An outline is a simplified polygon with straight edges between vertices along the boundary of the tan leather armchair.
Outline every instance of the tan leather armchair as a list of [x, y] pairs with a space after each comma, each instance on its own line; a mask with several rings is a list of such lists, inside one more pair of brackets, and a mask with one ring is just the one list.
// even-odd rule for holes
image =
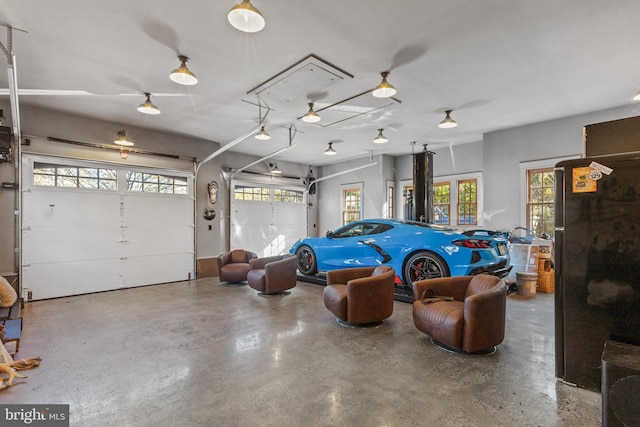
[[[415, 326], [433, 339], [435, 344], [444, 344], [444, 347], [463, 351], [467, 353], [492, 352], [503, 341], [505, 332], [506, 286], [503, 280], [491, 275], [481, 274], [474, 276], [463, 276], [432, 279], [418, 281], [413, 284], [414, 301], [413, 306], [413, 318]], [[431, 295], [453, 297], [450, 301], [434, 298], [423, 302], [422, 297]]]
[[250, 287], [258, 291], [260, 296], [284, 295], [289, 294], [288, 290], [296, 286], [297, 280], [297, 259], [295, 255], [291, 254], [251, 259], [249, 262], [251, 269], [247, 275], [247, 280]]
[[361, 267], [330, 271], [327, 274], [327, 285], [323, 292], [323, 297], [326, 308], [334, 314], [340, 323], [360, 326], [378, 324], [393, 314], [395, 272], [390, 266], [379, 266], [377, 267]]
[[255, 253], [241, 249], [237, 249], [224, 253], [217, 257], [218, 273], [220, 281], [232, 284], [238, 283], [247, 280], [247, 275], [251, 268], [249, 261], [258, 257]]

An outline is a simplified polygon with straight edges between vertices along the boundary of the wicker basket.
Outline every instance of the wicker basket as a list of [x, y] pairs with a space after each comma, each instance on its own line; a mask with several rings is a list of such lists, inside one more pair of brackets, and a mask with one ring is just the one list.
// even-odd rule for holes
[[550, 259], [538, 259], [538, 278], [536, 286], [536, 292], [545, 292], [550, 293], [554, 292], [554, 277], [555, 273]]

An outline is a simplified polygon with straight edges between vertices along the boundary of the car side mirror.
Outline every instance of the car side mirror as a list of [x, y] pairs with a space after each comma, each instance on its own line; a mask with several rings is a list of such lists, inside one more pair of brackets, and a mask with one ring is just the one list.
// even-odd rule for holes
[[331, 238], [333, 237], [333, 232], [332, 230], [328, 230], [325, 235], [326, 237]]

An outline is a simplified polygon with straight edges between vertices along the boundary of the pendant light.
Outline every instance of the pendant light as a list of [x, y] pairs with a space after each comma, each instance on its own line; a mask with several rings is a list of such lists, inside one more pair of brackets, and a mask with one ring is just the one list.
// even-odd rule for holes
[[253, 6], [249, 0], [243, 0], [241, 3], [233, 7], [228, 13], [227, 17], [230, 24], [235, 28], [241, 31], [249, 33], [257, 32], [263, 29], [265, 25], [265, 21], [260, 11]]
[[328, 147], [325, 151], [324, 154], [327, 155], [336, 155], [337, 153], [337, 152], [332, 146], [333, 143], [331, 142], [328, 143]]
[[387, 98], [392, 96], [396, 94], [396, 91], [395, 87], [388, 83], [386, 78], [390, 73], [386, 71], [381, 73], [382, 79], [381, 83], [372, 91], [373, 96], [380, 98]]
[[302, 118], [303, 121], [309, 123], [314, 123], [320, 121], [320, 117], [313, 109], [313, 103], [308, 103], [309, 109], [309, 110]]
[[270, 134], [265, 130], [264, 126], [262, 126], [260, 130], [255, 136], [256, 139], [263, 140], [270, 140], [271, 138]]
[[450, 117], [450, 113], [454, 110], [446, 110], [446, 117], [442, 120], [438, 126], [440, 128], [453, 128], [457, 126], [457, 122]]
[[137, 109], [140, 112], [145, 114], [156, 115], [160, 114], [161, 112], [158, 107], [153, 104], [150, 99], [151, 94], [149, 93], [145, 93], [146, 99], [146, 101], [138, 106]]
[[640, 92], [638, 92], [633, 98], [634, 101], [640, 101]]
[[188, 69], [186, 63], [189, 58], [183, 55], [179, 55], [178, 57], [181, 62], [181, 65], [170, 73], [170, 79], [176, 83], [183, 85], [193, 85], [197, 84], [198, 80], [194, 74]]
[[374, 143], [379, 144], [385, 143], [389, 141], [388, 140], [383, 134], [383, 129], [379, 129], [379, 133], [378, 134], [373, 140]]
[[125, 130], [123, 130], [117, 132], [117, 139], [113, 141], [116, 144], [122, 146], [132, 146], [135, 144], [132, 142], [127, 140]]
[[271, 163], [269, 164], [270, 172], [273, 174], [278, 175], [282, 174], [282, 171], [278, 169], [277, 163]]

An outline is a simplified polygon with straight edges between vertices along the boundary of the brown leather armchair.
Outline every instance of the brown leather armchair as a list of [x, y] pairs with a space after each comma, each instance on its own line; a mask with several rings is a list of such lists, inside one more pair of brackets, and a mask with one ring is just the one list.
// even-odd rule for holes
[[393, 314], [395, 272], [390, 266], [379, 266], [377, 267], [361, 267], [330, 271], [327, 274], [327, 285], [323, 292], [323, 296], [325, 307], [336, 316], [339, 323], [350, 325], [366, 326], [379, 324]]
[[229, 284], [235, 284], [247, 280], [247, 274], [251, 269], [249, 261], [258, 257], [255, 253], [241, 249], [236, 249], [229, 252], [223, 253], [217, 257], [218, 274], [221, 282], [226, 282]]
[[287, 290], [296, 286], [297, 280], [297, 259], [295, 255], [291, 254], [251, 259], [249, 262], [251, 269], [247, 275], [247, 280], [250, 287], [258, 291], [258, 295], [262, 296], [285, 295], [291, 293]]
[[[496, 346], [503, 341], [505, 332], [506, 286], [503, 280], [491, 275], [482, 274], [474, 276], [462, 276], [431, 279], [414, 282], [413, 287], [414, 300], [413, 307], [413, 321], [418, 329], [431, 337], [435, 344], [451, 349], [463, 351], [467, 353], [480, 353], [493, 352]], [[437, 296], [451, 297], [451, 300], [438, 299]], [[435, 298], [424, 298], [436, 295]]]

